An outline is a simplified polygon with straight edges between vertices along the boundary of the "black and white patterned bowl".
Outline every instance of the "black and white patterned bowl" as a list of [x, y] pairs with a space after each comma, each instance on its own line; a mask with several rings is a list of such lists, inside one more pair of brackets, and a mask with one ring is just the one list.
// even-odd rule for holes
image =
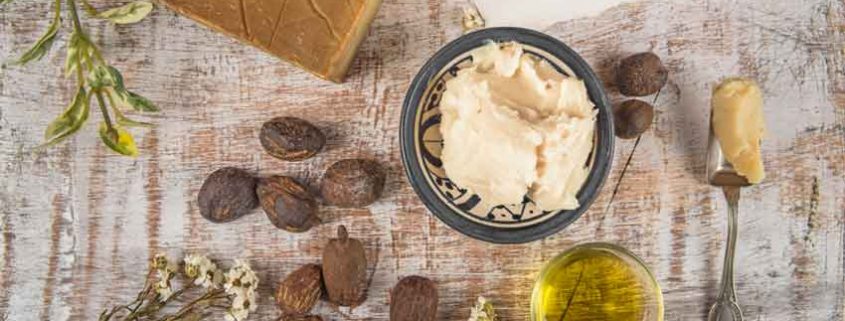
[[[400, 127], [400, 138], [402, 157], [408, 177], [414, 189], [428, 209], [447, 225], [471, 237], [494, 243], [524, 243], [544, 238], [561, 230], [579, 218], [590, 206], [599, 192], [610, 170], [614, 145], [614, 137], [611, 108], [601, 82], [590, 67], [577, 53], [556, 39], [539, 32], [518, 28], [489, 28], [467, 34], [448, 44], [434, 55], [422, 68], [412, 83], [404, 101]], [[453, 78], [461, 67], [471, 61], [470, 51], [491, 42], [502, 42], [515, 41], [522, 44], [526, 53], [547, 61], [562, 73], [582, 79], [585, 83], [590, 98], [598, 111], [594, 148], [588, 163], [592, 170], [577, 196], [581, 205], [578, 209], [551, 212], [539, 210], [528, 198], [520, 204], [502, 204], [489, 211], [481, 206], [479, 196], [471, 193], [452, 182], [446, 175], [441, 162], [442, 139], [439, 127], [441, 118], [439, 103], [447, 80]]]

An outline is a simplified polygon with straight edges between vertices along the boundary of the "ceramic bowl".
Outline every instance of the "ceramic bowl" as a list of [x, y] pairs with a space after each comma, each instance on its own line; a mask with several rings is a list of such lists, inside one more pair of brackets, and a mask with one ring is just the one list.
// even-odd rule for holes
[[[612, 159], [614, 138], [611, 108], [601, 82], [590, 67], [576, 52], [554, 38], [539, 32], [518, 28], [489, 28], [467, 34], [448, 44], [434, 55], [422, 68], [411, 84], [404, 102], [400, 127], [400, 141], [402, 156], [407, 175], [413, 187], [425, 205], [435, 216], [454, 229], [473, 238], [495, 243], [524, 243], [544, 238], [561, 230], [579, 218], [592, 204], [608, 175]], [[519, 204], [502, 204], [489, 210], [479, 205], [481, 200], [478, 196], [457, 185], [446, 176], [441, 160], [442, 139], [439, 128], [440, 120], [439, 102], [445, 87], [445, 82], [454, 77], [462, 65], [471, 62], [470, 51], [491, 41], [500, 42], [516, 41], [522, 44], [526, 53], [547, 61], [562, 73], [582, 79], [585, 83], [590, 98], [598, 112], [594, 148], [587, 165], [591, 167], [591, 172], [577, 196], [581, 206], [575, 210], [547, 211], [539, 210], [528, 198]]]

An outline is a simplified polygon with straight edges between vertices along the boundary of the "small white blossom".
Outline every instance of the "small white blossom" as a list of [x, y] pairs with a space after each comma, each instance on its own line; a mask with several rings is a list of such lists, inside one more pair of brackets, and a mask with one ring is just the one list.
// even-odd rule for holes
[[185, 266], [185, 274], [190, 278], [194, 280], [193, 282], [195, 285], [199, 285], [205, 288], [218, 288], [222, 281], [223, 277], [222, 273], [215, 264], [207, 257], [203, 255], [189, 255], [184, 258]]
[[226, 274], [226, 279], [225, 288], [228, 294], [230, 290], [237, 291], [236, 288], [244, 288], [253, 291], [257, 288], [259, 280], [257, 276], [248, 263], [242, 260], [235, 260], [235, 266], [230, 269]]
[[480, 296], [475, 306], [471, 309], [471, 313], [470, 317], [467, 321], [493, 321], [497, 320], [497, 319], [492, 303], [482, 296]]
[[228, 321], [241, 321], [245, 320], [248, 316], [249, 315], [249, 311], [240, 309], [230, 309], [226, 311], [225, 320]]
[[258, 286], [259, 279], [246, 261], [236, 260], [235, 265], [225, 275], [226, 280], [224, 286], [226, 293], [232, 296], [232, 306], [227, 310], [226, 319], [229, 321], [242, 321], [246, 319], [249, 314], [257, 309], [257, 295], [256, 290]]
[[159, 254], [153, 260], [153, 267], [156, 271], [157, 277], [157, 282], [152, 286], [157, 295], [157, 299], [162, 302], [166, 301], [173, 294], [173, 290], [171, 286], [171, 282], [178, 268], [172, 260], [168, 260], [166, 256]]
[[173, 293], [172, 287], [168, 283], [163, 280], [161, 280], [154, 285], [155, 291], [157, 295], [157, 299], [161, 302], [168, 300]]

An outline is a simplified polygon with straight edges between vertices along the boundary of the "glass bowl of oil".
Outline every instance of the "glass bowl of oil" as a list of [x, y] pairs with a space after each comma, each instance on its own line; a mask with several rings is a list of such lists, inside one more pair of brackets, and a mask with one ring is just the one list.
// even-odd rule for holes
[[547, 263], [541, 272], [535, 284], [531, 301], [531, 321], [663, 321], [663, 299], [659, 284], [644, 263], [632, 253], [619, 246], [603, 243], [589, 243], [576, 246], [559, 255]]

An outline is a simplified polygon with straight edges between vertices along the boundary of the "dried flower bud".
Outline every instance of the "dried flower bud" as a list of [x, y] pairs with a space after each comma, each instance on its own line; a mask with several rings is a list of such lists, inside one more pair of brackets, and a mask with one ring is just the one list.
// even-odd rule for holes
[[235, 260], [235, 266], [225, 273], [225, 282], [224, 286], [226, 293], [233, 297], [231, 307], [227, 310], [226, 317], [227, 321], [242, 321], [246, 319], [249, 314], [257, 309], [257, 297], [256, 290], [258, 286], [259, 279], [247, 262], [239, 260]]
[[498, 319], [497, 315], [493, 306], [492, 302], [483, 297], [479, 297], [475, 306], [471, 309], [471, 313], [470, 317], [467, 321], [497, 321]]

